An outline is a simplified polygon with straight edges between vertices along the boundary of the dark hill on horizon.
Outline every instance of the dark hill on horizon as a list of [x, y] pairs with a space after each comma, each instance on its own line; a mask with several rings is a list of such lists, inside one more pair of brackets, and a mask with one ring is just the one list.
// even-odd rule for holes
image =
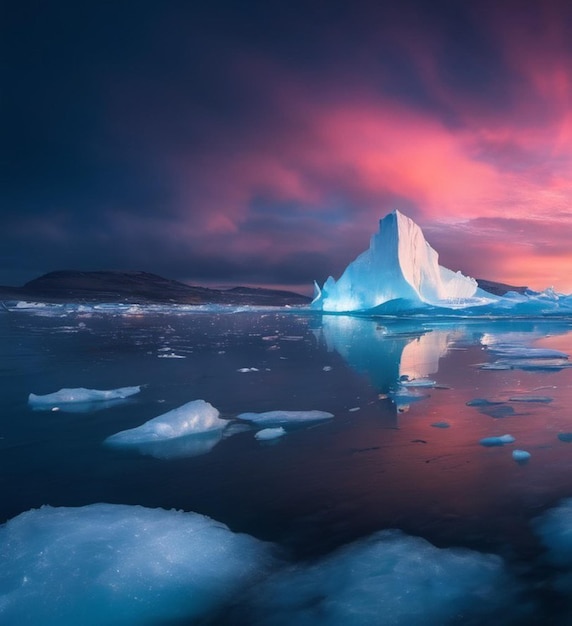
[[30, 281], [21, 287], [0, 287], [0, 299], [25, 299], [32, 298], [36, 300], [58, 302], [64, 301], [193, 304], [266, 305], [272, 306], [301, 305], [307, 304], [311, 301], [309, 297], [289, 291], [259, 288], [241, 287], [226, 289], [213, 289], [190, 285], [143, 271], [84, 271], [63, 270], [50, 272]]
[[[33, 299], [39, 301], [64, 302], [74, 301], [83, 302], [118, 302], [141, 303], [259, 305], [278, 306], [293, 305], [297, 306], [309, 304], [312, 298], [294, 292], [241, 286], [227, 289], [214, 289], [190, 285], [143, 271], [84, 271], [62, 270], [50, 272], [30, 281], [21, 287], [0, 287], [0, 299], [8, 300], [19, 299]], [[491, 294], [502, 295], [509, 291], [525, 292], [526, 287], [520, 287], [483, 279], [476, 279], [480, 287]]]

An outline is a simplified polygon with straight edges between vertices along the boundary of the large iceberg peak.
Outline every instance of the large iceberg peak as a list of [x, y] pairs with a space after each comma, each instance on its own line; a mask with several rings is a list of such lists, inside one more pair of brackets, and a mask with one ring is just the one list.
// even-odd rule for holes
[[372, 236], [369, 248], [348, 265], [341, 277], [336, 281], [330, 276], [321, 289], [317, 288], [313, 306], [324, 311], [340, 312], [372, 309], [392, 300], [401, 300], [416, 304], [442, 305], [451, 306], [475, 295], [478, 287], [476, 280], [440, 266], [438, 262], [438, 253], [427, 243], [419, 225], [396, 209], [379, 221], [379, 231]]

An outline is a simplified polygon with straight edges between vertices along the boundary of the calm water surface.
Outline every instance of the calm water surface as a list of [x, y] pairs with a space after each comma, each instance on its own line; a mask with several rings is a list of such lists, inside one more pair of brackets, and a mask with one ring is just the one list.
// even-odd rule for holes
[[[1, 522], [40, 505], [77, 506], [100, 502], [131, 504], [199, 512], [227, 524], [231, 529], [283, 545], [296, 560], [321, 555], [340, 545], [382, 529], [395, 528], [427, 539], [439, 547], [460, 546], [497, 553], [515, 564], [532, 562], [541, 551], [529, 521], [572, 494], [572, 445], [557, 436], [572, 431], [572, 373], [563, 359], [537, 359], [533, 353], [515, 358], [514, 347], [545, 347], [572, 353], [572, 324], [567, 321], [473, 321], [381, 320], [280, 312], [251, 312], [148, 315], [74, 314], [58, 317], [22, 313], [0, 314], [0, 446]], [[201, 450], [171, 444], [154, 455], [104, 446], [103, 439], [197, 398], [215, 405], [222, 417], [236, 422], [222, 439], [207, 440]], [[142, 393], [125, 402], [86, 408], [85, 412], [33, 411], [27, 404], [28, 393], [47, 394], [64, 387], [107, 389], [144, 384]], [[336, 415], [333, 420], [291, 428], [285, 438], [264, 444], [254, 439], [255, 428], [235, 421], [239, 413], [275, 410], [326, 410]], [[403, 402], [392, 395], [403, 378], [433, 378], [437, 386], [415, 389], [422, 397]], [[505, 434], [516, 437], [513, 445], [482, 447], [479, 439]], [[515, 447], [532, 453], [529, 463], [520, 465], [510, 456]], [[499, 404], [473, 403], [480, 398]]]

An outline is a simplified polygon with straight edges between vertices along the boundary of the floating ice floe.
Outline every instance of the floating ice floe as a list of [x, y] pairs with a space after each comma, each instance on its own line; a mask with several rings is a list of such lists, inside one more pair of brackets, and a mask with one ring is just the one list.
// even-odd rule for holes
[[0, 623], [7, 625], [36, 626], [40, 624], [98, 626], [105, 624], [120, 626], [166, 623], [202, 623], [209, 620], [224, 605], [265, 574], [272, 561], [271, 546], [249, 536], [232, 532], [224, 525], [200, 514], [113, 504], [94, 504], [78, 508], [59, 508], [45, 507], [23, 513], [0, 527], [0, 552], [3, 558], [0, 573]]
[[238, 419], [251, 422], [259, 425], [276, 426], [293, 423], [304, 423], [324, 420], [334, 418], [333, 414], [328, 412], [316, 410], [304, 411], [285, 411], [278, 410], [259, 413], [249, 412], [238, 414]]
[[559, 350], [544, 348], [524, 346], [517, 344], [498, 344], [488, 347], [489, 351], [494, 353], [495, 355], [516, 360], [521, 359], [568, 359], [568, 354]]
[[512, 457], [516, 462], [521, 463], [525, 463], [531, 458], [531, 454], [527, 451], [521, 450], [513, 450], [512, 453]]
[[516, 402], [537, 403], [550, 403], [554, 399], [548, 396], [534, 395], [520, 395], [518, 396], [513, 396], [509, 398], [509, 402]]
[[433, 427], [438, 428], [445, 429], [450, 427], [450, 424], [448, 422], [442, 421], [438, 421], [440, 422], [435, 422], [430, 425]]
[[259, 431], [254, 435], [257, 440], [264, 441], [273, 440], [282, 437], [287, 433], [283, 427], [276, 427], [274, 428], [266, 428]]
[[558, 433], [557, 438], [561, 441], [568, 443], [572, 442], [572, 432], [567, 432], [563, 433]]
[[508, 434], [504, 434], [506, 435], [484, 438], [479, 441], [480, 445], [487, 447], [502, 446], [506, 444], [512, 443], [516, 440], [512, 435]]
[[503, 561], [499, 556], [460, 548], [439, 549], [422, 538], [408, 536], [398, 531], [386, 530], [344, 547], [312, 564], [293, 566], [268, 577], [251, 592], [254, 610], [249, 613], [249, 624], [256, 626], [290, 626], [301, 623], [305, 626], [334, 625], [370, 626], [376, 624], [407, 626], [416, 624], [437, 625], [454, 623], [462, 617], [462, 623], [502, 623], [502, 611], [514, 603], [514, 586]]
[[83, 404], [125, 399], [140, 392], [141, 386], [132, 386], [108, 390], [100, 390], [81, 388], [64, 388], [52, 393], [45, 395], [38, 395], [30, 393], [28, 399], [29, 405], [36, 409], [43, 410], [50, 410], [55, 407], [65, 404], [81, 403]]
[[485, 407], [503, 404], [503, 401], [497, 400], [491, 400], [484, 398], [475, 398], [471, 400], [466, 402], [466, 406], [477, 407]]
[[405, 378], [400, 380], [400, 384], [405, 387], [433, 388], [437, 385], [436, 381], [428, 378], [415, 378], [413, 379]]
[[237, 371], [241, 373], [257, 372], [260, 371], [258, 368], [252, 367], [246, 367], [242, 368], [239, 368]]
[[192, 435], [199, 435], [212, 431], [221, 431], [228, 425], [228, 421], [219, 418], [219, 411], [209, 403], [202, 400], [194, 400], [148, 421], [138, 427], [122, 431], [107, 438], [105, 442], [109, 444], [123, 446], [136, 446], [140, 444], [150, 444]]

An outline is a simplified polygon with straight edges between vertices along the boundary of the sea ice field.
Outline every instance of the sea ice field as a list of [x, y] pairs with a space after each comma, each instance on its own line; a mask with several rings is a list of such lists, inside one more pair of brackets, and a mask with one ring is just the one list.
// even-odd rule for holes
[[23, 303], [0, 312], [0, 523], [0, 623], [8, 625], [328, 625], [523, 625], [572, 623], [572, 350], [572, 318], [508, 318], [333, 315], [310, 309], [48, 305]]

